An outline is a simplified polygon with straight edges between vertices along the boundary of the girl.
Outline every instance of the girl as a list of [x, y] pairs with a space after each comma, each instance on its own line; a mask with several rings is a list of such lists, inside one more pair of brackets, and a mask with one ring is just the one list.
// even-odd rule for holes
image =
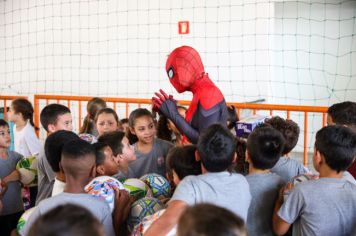
[[38, 128], [34, 126], [33, 117], [34, 110], [32, 104], [26, 99], [20, 98], [12, 101], [8, 115], [8, 120], [14, 122], [14, 141], [15, 151], [21, 154], [25, 157], [38, 155], [41, 148], [41, 144], [35, 133], [35, 129], [37, 130]]
[[156, 133], [156, 129], [154, 123], [151, 112], [146, 109], [142, 108], [138, 108], [131, 113], [129, 119], [129, 125], [131, 133], [137, 136], [138, 140], [134, 145], [135, 152], [136, 156], [136, 160], [129, 164], [129, 173], [131, 170], [133, 174], [130, 174], [130, 177], [138, 178], [145, 174], [152, 173], [156, 173], [165, 176], [166, 174], [166, 169], [165, 162], [166, 156], [169, 150], [173, 145], [172, 143], [165, 141], [155, 137]]
[[80, 129], [80, 134], [85, 133], [91, 134], [95, 136], [98, 136], [98, 132], [95, 125], [94, 118], [95, 118], [98, 111], [102, 109], [107, 107], [106, 102], [102, 99], [97, 97], [93, 97], [87, 104], [87, 115], [84, 120], [83, 125]]
[[98, 137], [106, 133], [113, 132], [113, 131], [122, 130], [122, 128], [117, 114], [113, 109], [109, 108], [104, 108], [99, 111], [96, 116], [94, 120], [96, 125], [96, 128], [98, 132]]
[[[176, 127], [173, 122], [163, 115], [160, 115], [160, 117], [158, 121], [157, 132], [157, 137], [161, 139], [169, 141], [173, 143], [177, 146], [182, 146], [183, 144], [182, 135], [178, 129]], [[186, 108], [182, 106], [177, 106], [177, 109], [179, 113], [182, 117], [185, 117]]]

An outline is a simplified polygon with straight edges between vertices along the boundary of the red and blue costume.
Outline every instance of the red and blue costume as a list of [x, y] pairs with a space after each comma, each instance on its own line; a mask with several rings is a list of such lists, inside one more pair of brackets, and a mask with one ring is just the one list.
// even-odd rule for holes
[[191, 47], [187, 46], [181, 46], [183, 47], [176, 48], [169, 56], [166, 63], [166, 71], [171, 83], [178, 92], [181, 93], [188, 91], [193, 93], [192, 101], [186, 113], [185, 119], [178, 113], [175, 101], [172, 96], [168, 96], [164, 91], [160, 90], [160, 93], [155, 93], [156, 97], [153, 98], [153, 106], [174, 123], [176, 127], [180, 130], [191, 143], [197, 143], [200, 131], [201, 132], [212, 124], [220, 123], [226, 127], [228, 114], [225, 100], [222, 93], [210, 79], [207, 73], [205, 73], [201, 59], [197, 51]]

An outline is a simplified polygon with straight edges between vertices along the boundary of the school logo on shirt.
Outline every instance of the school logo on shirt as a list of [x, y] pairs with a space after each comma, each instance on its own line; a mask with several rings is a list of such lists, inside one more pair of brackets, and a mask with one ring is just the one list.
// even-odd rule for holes
[[157, 158], [157, 162], [158, 166], [163, 166], [165, 162], [164, 158], [165, 157], [161, 156]]

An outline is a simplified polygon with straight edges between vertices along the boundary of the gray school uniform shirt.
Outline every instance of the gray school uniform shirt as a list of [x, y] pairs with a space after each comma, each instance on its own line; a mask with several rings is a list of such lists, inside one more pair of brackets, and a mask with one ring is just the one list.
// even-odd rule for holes
[[196, 176], [186, 176], [178, 185], [170, 201], [179, 200], [184, 202], [190, 206], [200, 203], [210, 203], [227, 209], [239, 216], [246, 222], [247, 214], [251, 199], [249, 185], [245, 177], [240, 174], [225, 172], [210, 172]]
[[[21, 185], [19, 181], [13, 181], [8, 184], [8, 188], [4, 195], [2, 199], [3, 207], [2, 211], [0, 214], [2, 216], [17, 213], [23, 211], [23, 204], [21, 194]], [[16, 170], [16, 166], [19, 160], [20, 160], [24, 157], [22, 155], [16, 152], [11, 151], [7, 151], [8, 156], [5, 160], [0, 158], [0, 178], [2, 179], [10, 174], [15, 170]]]
[[36, 200], [36, 204], [37, 206], [41, 200], [51, 197], [51, 195], [55, 179], [55, 174], [48, 162], [45, 153], [43, 145], [38, 157], [38, 192]]
[[288, 182], [294, 177], [302, 174], [309, 173], [309, 170], [305, 167], [299, 162], [291, 158], [284, 157], [280, 157], [280, 158], [273, 168], [270, 171], [277, 174], [278, 175], [286, 182]]
[[272, 225], [272, 219], [274, 208], [275, 203], [279, 193], [280, 188], [284, 186], [285, 182], [281, 177], [276, 174], [272, 173], [266, 173], [264, 174], [250, 174], [246, 176], [247, 181], [249, 184], [252, 198], [250, 206], [248, 210], [247, 223], [246, 223], [249, 236], [274, 235]]
[[90, 211], [98, 220], [104, 227], [105, 236], [113, 236], [115, 235], [114, 231], [111, 211], [107, 203], [92, 195], [88, 194], [80, 194], [68, 193], [64, 192], [62, 193], [47, 199], [42, 200], [31, 215], [25, 225], [21, 235], [28, 235], [30, 229], [33, 224], [38, 218], [46, 213], [52, 209], [58, 206], [70, 203], [78, 205]]
[[139, 178], [144, 175], [150, 173], [154, 173], [159, 174], [165, 177], [166, 171], [166, 157], [169, 151], [173, 146], [173, 144], [167, 141], [156, 138], [155, 137], [152, 149], [149, 153], [141, 153], [137, 148], [137, 142], [134, 146], [135, 150], [136, 160], [129, 164], [129, 173], [127, 177], [132, 178]]
[[319, 180], [309, 181], [299, 184], [291, 191], [278, 212], [279, 217], [290, 224], [293, 224], [293, 235], [311, 236], [315, 235], [326, 236], [343, 236], [354, 235], [356, 224], [356, 186], [345, 179], [327, 178], [320, 178]]

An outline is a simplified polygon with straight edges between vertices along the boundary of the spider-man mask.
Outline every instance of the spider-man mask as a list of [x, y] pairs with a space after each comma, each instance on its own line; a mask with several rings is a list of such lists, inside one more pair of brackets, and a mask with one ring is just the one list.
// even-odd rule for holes
[[187, 46], [181, 46], [183, 47], [176, 48], [169, 56], [166, 63], [166, 71], [171, 83], [177, 91], [177, 92], [181, 93], [185, 91], [189, 91], [194, 84], [194, 82], [204, 74], [204, 67], [202, 63], [201, 59], [197, 51], [191, 47]]

